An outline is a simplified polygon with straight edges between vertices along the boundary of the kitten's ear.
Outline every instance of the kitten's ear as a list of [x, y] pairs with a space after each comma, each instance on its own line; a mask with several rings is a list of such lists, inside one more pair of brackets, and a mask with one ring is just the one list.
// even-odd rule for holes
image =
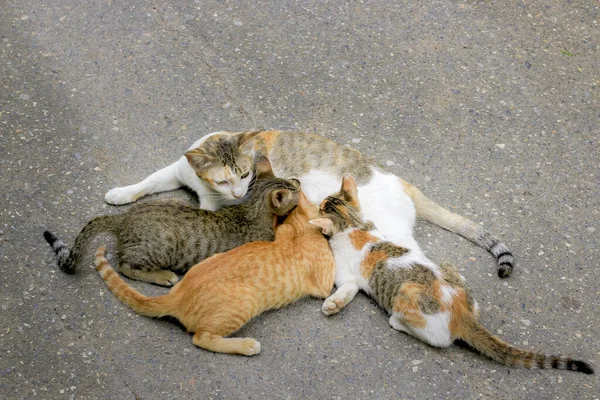
[[280, 189], [274, 190], [271, 194], [271, 203], [274, 210], [276, 210], [288, 208], [290, 201], [292, 197], [290, 191], [286, 189]]
[[256, 135], [264, 130], [260, 129], [258, 130], [248, 131], [238, 134], [238, 144], [242, 153], [248, 153], [252, 151], [254, 145], [253, 140]]
[[342, 182], [341, 193], [346, 201], [352, 203], [356, 203], [358, 206], [358, 192], [355, 180], [351, 175], [347, 174], [343, 178]]
[[330, 219], [326, 218], [317, 218], [319, 219], [315, 219], [308, 221], [311, 224], [317, 226], [321, 228], [323, 234], [328, 236], [332, 236], [334, 232], [334, 228], [333, 223]]
[[188, 151], [184, 154], [188, 161], [190, 165], [196, 172], [200, 172], [211, 166], [214, 162], [215, 158], [206, 154], [201, 148], [197, 148]]
[[263, 156], [260, 156], [256, 163], [256, 173], [257, 179], [270, 179], [275, 178], [274, 172], [273, 172], [271, 164], [267, 157]]

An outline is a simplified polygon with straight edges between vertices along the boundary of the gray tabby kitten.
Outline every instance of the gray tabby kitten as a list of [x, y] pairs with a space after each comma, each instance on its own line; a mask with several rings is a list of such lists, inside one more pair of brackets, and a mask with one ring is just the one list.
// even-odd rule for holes
[[63, 272], [73, 274], [93, 238], [103, 232], [112, 232], [117, 238], [118, 270], [129, 278], [172, 287], [179, 279], [173, 272], [184, 273], [192, 266], [216, 253], [227, 251], [246, 243], [256, 241], [273, 241], [277, 216], [285, 216], [297, 205], [300, 187], [299, 181], [295, 179], [285, 180], [274, 176], [270, 163], [266, 157], [261, 157], [256, 164], [256, 178], [247, 199], [242, 204], [211, 211], [174, 202], [148, 202], [133, 206], [123, 214], [100, 216], [90, 221], [79, 234], [71, 251], [56, 235], [46, 229], [44, 236], [55, 252], [58, 265]]

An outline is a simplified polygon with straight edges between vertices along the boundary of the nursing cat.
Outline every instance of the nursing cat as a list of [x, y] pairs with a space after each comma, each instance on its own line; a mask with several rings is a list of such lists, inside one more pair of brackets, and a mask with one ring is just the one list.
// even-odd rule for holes
[[56, 253], [58, 265], [62, 271], [73, 274], [93, 238], [103, 232], [112, 232], [117, 239], [118, 270], [130, 278], [166, 286], [173, 286], [179, 279], [173, 272], [184, 273], [192, 266], [215, 253], [228, 251], [237, 246], [254, 241], [271, 241], [275, 238], [273, 218], [284, 216], [297, 204], [300, 184], [296, 179], [287, 180], [275, 177], [268, 159], [260, 157], [256, 164], [256, 177], [244, 203], [214, 211], [209, 211], [175, 202], [148, 202], [135, 205], [122, 214], [101, 216], [90, 221], [78, 235], [71, 250], [51, 232], [46, 230], [43, 235]]
[[388, 241], [372, 222], [367, 222], [362, 218], [359, 198], [355, 181], [349, 175], [343, 178], [341, 191], [336, 195], [327, 197], [320, 205], [320, 217], [309, 222], [320, 227], [325, 235], [330, 236], [330, 243], [336, 262], [336, 292], [326, 299], [322, 307], [323, 314], [330, 315], [337, 313], [353, 299], [359, 290], [366, 291], [390, 316], [389, 323], [392, 328], [409, 334], [433, 346], [446, 348], [457, 339], [461, 339], [483, 354], [502, 364], [530, 368], [552, 368], [569, 370], [592, 374], [594, 369], [586, 362], [559, 356], [547, 355], [517, 348], [500, 340], [478, 322], [478, 306], [463, 278], [455, 267], [448, 263], [437, 265], [428, 260], [417, 247], [399, 245]]
[[505, 245], [479, 225], [442, 207], [424, 195], [415, 187], [394, 175], [385, 171], [370, 158], [357, 151], [320, 136], [302, 133], [273, 131], [217, 132], [206, 135], [192, 145], [189, 151], [176, 162], [156, 172], [137, 184], [112, 189], [105, 196], [106, 202], [116, 205], [130, 203], [145, 195], [187, 186], [196, 192], [200, 199], [200, 207], [211, 210], [227, 205], [239, 203], [247, 190], [247, 186], [252, 176], [251, 166], [253, 158], [263, 155], [268, 157], [277, 176], [298, 178], [302, 184], [303, 190], [311, 201], [318, 204], [329, 194], [337, 191], [343, 174], [352, 174], [357, 181], [364, 217], [374, 222], [382, 233], [392, 242], [416, 245], [413, 238], [413, 229], [416, 216], [451, 231], [456, 232], [491, 252], [497, 260], [499, 277], [507, 277], [513, 271], [513, 256]]
[[311, 219], [318, 217], [318, 207], [314, 205], [300, 192], [298, 205], [276, 229], [275, 240], [271, 242], [252, 242], [236, 248], [228, 252], [215, 255], [192, 267], [166, 295], [158, 297], [146, 297], [128, 285], [110, 266], [104, 256], [104, 247], [99, 248], [96, 257], [96, 267], [110, 290], [123, 302], [140, 314], [152, 317], [172, 316], [182, 323], [188, 331], [193, 333], [193, 342], [196, 346], [215, 352], [238, 354], [249, 356], [258, 354], [262, 346], [254, 338], [227, 338], [254, 317], [267, 310], [282, 307], [306, 295], [324, 298], [330, 294], [333, 285], [335, 262], [327, 241], [319, 228], [307, 222]]

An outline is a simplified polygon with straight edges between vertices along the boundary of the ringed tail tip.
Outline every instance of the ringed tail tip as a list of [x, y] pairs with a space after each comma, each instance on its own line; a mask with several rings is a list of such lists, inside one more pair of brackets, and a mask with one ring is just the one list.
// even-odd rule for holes
[[594, 374], [595, 372], [592, 366], [586, 362], [577, 360], [574, 360], [569, 363], [569, 369], [573, 371], [581, 372], [587, 374]]
[[512, 262], [510, 265], [504, 264], [505, 265], [500, 265], [497, 272], [498, 272], [498, 276], [501, 278], [505, 278], [509, 277], [512, 274], [513, 268]]
[[492, 254], [494, 254], [496, 258], [498, 267], [498, 276], [501, 278], [505, 278], [511, 275], [514, 267], [514, 257], [512, 253], [508, 250], [504, 244], [500, 243], [496, 243], [491, 249]]
[[58, 239], [53, 233], [46, 229], [43, 234], [44, 237], [47, 242], [51, 245]]

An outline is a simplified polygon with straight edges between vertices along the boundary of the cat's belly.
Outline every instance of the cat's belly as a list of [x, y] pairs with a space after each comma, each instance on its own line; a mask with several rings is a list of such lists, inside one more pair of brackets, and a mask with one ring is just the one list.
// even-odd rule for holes
[[[386, 239], [409, 248], [418, 248], [413, 236], [413, 229], [416, 216], [414, 204], [409, 196], [405, 193], [400, 180], [395, 175], [385, 173], [373, 168], [372, 176], [367, 184], [358, 186], [359, 198], [364, 219], [372, 221], [380, 232], [385, 235]], [[342, 177], [330, 173], [314, 170], [299, 177], [303, 190], [312, 203], [319, 204], [326, 196], [339, 192], [341, 187]]]

